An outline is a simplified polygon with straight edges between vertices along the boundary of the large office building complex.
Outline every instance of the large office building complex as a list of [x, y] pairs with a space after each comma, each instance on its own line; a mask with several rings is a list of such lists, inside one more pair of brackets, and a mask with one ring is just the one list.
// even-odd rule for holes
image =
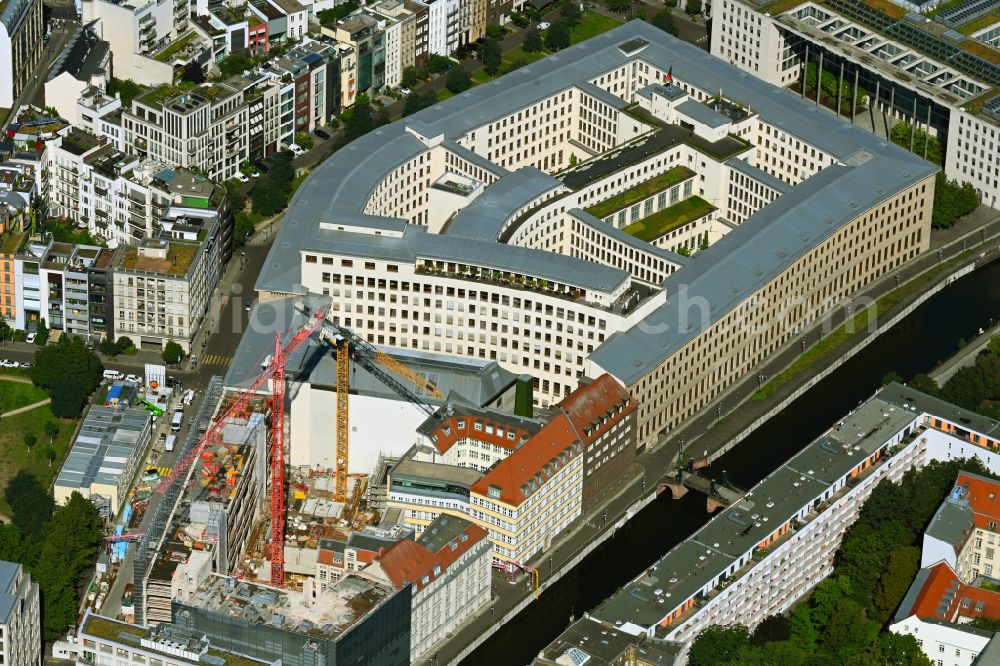
[[865, 0], [835, 0], [827, 2], [777, 2], [749, 0], [713, 0], [711, 53], [762, 80], [780, 86], [798, 85], [807, 64], [812, 78], [819, 69], [838, 80], [838, 87], [860, 90], [856, 101], [846, 96], [838, 115], [863, 122], [873, 120], [881, 133], [899, 121], [939, 138], [944, 149], [944, 171], [948, 177], [973, 184], [985, 205], [1000, 207], [1000, 51], [996, 48], [1000, 34], [1000, 17], [993, 2], [963, 2], [947, 8], [928, 18], [920, 7], [932, 8], [939, 3], [877, 2]]
[[535, 377], [537, 404], [553, 406], [575, 389], [582, 378], [610, 374], [635, 399], [637, 444], [648, 445], [691, 416], [844, 298], [928, 248], [935, 166], [638, 20], [363, 136], [319, 166], [297, 192], [256, 286], [263, 301], [312, 292], [333, 297], [332, 319], [379, 345], [493, 360], [512, 372]]

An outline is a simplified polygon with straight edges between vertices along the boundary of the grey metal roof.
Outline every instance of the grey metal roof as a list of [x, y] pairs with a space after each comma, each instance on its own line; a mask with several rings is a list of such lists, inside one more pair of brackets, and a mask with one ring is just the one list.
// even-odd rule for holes
[[436, 554], [449, 543], [462, 535], [472, 525], [471, 521], [455, 516], [447, 514], [441, 514], [425, 528], [420, 537], [415, 540]]
[[750, 164], [744, 160], [739, 158], [732, 158], [726, 162], [726, 165], [747, 176], [782, 194], [787, 193], [793, 187], [784, 181], [757, 167]]
[[972, 509], [965, 503], [958, 503], [946, 499], [938, 509], [925, 530], [925, 535], [931, 536], [952, 546], [957, 554], [974, 529], [974, 518]]
[[[630, 385], [697, 334], [699, 328], [716, 320], [862, 211], [937, 171], [937, 167], [792, 94], [741, 71], [693, 45], [673, 37], [642, 21], [635, 21], [564, 50], [361, 137], [318, 166], [295, 195], [256, 286], [258, 290], [300, 294], [299, 251], [305, 247], [404, 260], [414, 252], [428, 258], [481, 262], [492, 267], [536, 274], [540, 267], [548, 270], [537, 277], [603, 290], [625, 273], [603, 273], [598, 265], [555, 254], [449, 236], [434, 236], [408, 229], [402, 240], [361, 234], [350, 240], [345, 233], [318, 231], [318, 223], [347, 215], [363, 223], [360, 207], [385, 173], [427, 149], [424, 142], [405, 128], [409, 125], [453, 140], [540, 100], [584, 84], [628, 62], [641, 61], [672, 69], [675, 77], [712, 94], [721, 89], [725, 97], [759, 114], [761, 118], [842, 161], [846, 166], [827, 167], [757, 213], [667, 280], [676, 287], [686, 284], [688, 298], [703, 297], [712, 305], [708, 320], [680, 329], [675, 288], [665, 304], [628, 332], [614, 334], [592, 355], [597, 364]], [[642, 49], [619, 48], [623, 44], [641, 42]]]
[[20, 569], [21, 565], [17, 563], [6, 561], [0, 561], [0, 624], [11, 624], [9, 616], [14, 605], [18, 598], [16, 594], [17, 590], [17, 576]]
[[652, 99], [653, 95], [655, 94], [671, 101], [680, 99], [688, 94], [679, 86], [667, 85], [657, 83], [648, 85], [640, 89], [636, 93], [637, 95], [647, 99]]
[[972, 666], [988, 666], [1000, 664], [1000, 633], [995, 633], [986, 646], [980, 653], [972, 663]]
[[450, 465], [414, 460], [405, 454], [390, 473], [393, 478], [415, 478], [436, 481], [441, 481], [469, 488], [476, 483], [483, 475], [475, 469]]
[[446, 234], [488, 241], [496, 241], [503, 225], [527, 202], [535, 200], [550, 191], [562, 187], [562, 182], [533, 167], [526, 167], [501, 177], [463, 209], [459, 210], [446, 229]]
[[55, 485], [75, 489], [88, 488], [95, 483], [117, 485], [130, 457], [135, 454], [136, 450], [145, 446], [146, 441], [139, 441], [141, 432], [146, 428], [150, 417], [144, 410], [135, 408], [111, 408], [97, 405], [90, 408], [82, 423], [68, 455], [55, 481]]
[[[829, 166], [757, 212], [705, 251], [699, 252], [685, 268], [668, 277], [664, 284], [668, 293], [667, 302], [631, 329], [614, 334], [590, 356], [592, 361], [627, 385], [631, 385], [717, 320], [863, 211], [884, 201], [898, 190], [936, 172], [937, 166], [900, 159], [894, 154], [877, 158], [873, 155], [858, 166]], [[687, 308], [694, 298], [709, 303], [709, 310], [704, 320], [695, 320], [705, 312], [697, 308]]]
[[[924, 406], [931, 406], [928, 397], [897, 385], [891, 385], [865, 403], [842, 422], [816, 439], [736, 502], [715, 517], [688, 539], [679, 544], [642, 575], [611, 597], [591, 615], [607, 623], [628, 622], [647, 627], [653, 626], [694, 595], [746, 559], [763, 539], [794, 518], [801, 516], [815, 501], [834, 489], [836, 483], [875, 452], [887, 446], [897, 433], [919, 418]], [[912, 397], [914, 409], [900, 407], [896, 402], [903, 393]]]
[[709, 127], [714, 128], [723, 126], [732, 122], [730, 119], [714, 110], [702, 103], [689, 98], [675, 106], [676, 110], [686, 116]]
[[916, 575], [913, 582], [905, 595], [894, 617], [894, 622], [899, 622], [909, 617], [920, 593], [930, 574], [931, 567], [926, 567], [919, 570]]

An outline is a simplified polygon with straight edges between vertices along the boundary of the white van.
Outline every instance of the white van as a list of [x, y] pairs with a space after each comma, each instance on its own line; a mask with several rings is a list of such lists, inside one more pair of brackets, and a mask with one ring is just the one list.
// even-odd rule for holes
[[166, 437], [164, 450], [167, 452], [170, 452], [174, 450], [177, 439], [177, 436], [173, 435], [170, 435]]
[[109, 369], [105, 369], [103, 373], [104, 379], [112, 380], [113, 381], [121, 379], [123, 375], [118, 371]]
[[193, 400], [194, 396], [194, 389], [187, 389], [183, 394], [182, 401], [185, 406], [190, 406]]
[[176, 410], [173, 414], [171, 425], [171, 430], [176, 433], [180, 431], [182, 423], [183, 417], [183, 410]]

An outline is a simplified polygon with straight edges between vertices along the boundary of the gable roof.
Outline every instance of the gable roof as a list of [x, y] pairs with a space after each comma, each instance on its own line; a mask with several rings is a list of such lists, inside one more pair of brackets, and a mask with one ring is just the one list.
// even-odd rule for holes
[[[956, 482], [956, 487], [961, 487], [966, 494], [969, 506], [972, 511], [976, 527], [996, 531], [996, 525], [1000, 523], [1000, 482], [968, 472], [959, 472]], [[990, 527], [989, 523], [993, 523], [994, 527]]]
[[599, 435], [601, 419], [617, 413], [618, 406], [624, 403], [622, 411], [623, 416], [634, 410], [636, 406], [628, 391], [609, 374], [605, 373], [588, 385], [580, 386], [558, 404], [570, 421], [580, 439], [587, 444]]
[[897, 622], [914, 615], [923, 620], [955, 621], [959, 617], [971, 619], [978, 617], [1000, 619], [1000, 593], [965, 584], [958, 576], [948, 563], [942, 561], [930, 567], [920, 570], [894, 617]]
[[525, 498], [522, 486], [537, 475], [543, 483], [554, 474], [555, 470], [547, 473], [546, 466], [566, 450], [572, 458], [580, 451], [573, 451], [573, 444], [579, 442], [572, 424], [566, 414], [560, 412], [521, 447], [499, 462], [470, 488], [471, 492], [484, 496], [489, 496], [490, 486], [500, 489], [499, 501], [512, 506], [520, 505]]
[[429, 524], [417, 542], [406, 538], [384, 552], [378, 559], [381, 568], [398, 589], [411, 582], [417, 590], [423, 589], [425, 576], [428, 584], [446, 571], [460, 557], [489, 536], [484, 528], [467, 520], [454, 516], [442, 514]]

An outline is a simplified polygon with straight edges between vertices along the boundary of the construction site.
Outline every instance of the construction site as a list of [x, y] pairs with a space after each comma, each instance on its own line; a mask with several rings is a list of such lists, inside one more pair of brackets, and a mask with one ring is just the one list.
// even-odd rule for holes
[[[204, 585], [218, 577], [220, 589], [230, 584], [266, 586], [272, 595], [302, 595], [315, 601], [316, 593], [333, 587], [317, 584], [320, 559], [330, 560], [321, 545], [352, 543], [354, 533], [386, 548], [410, 531], [384, 532], [377, 527], [383, 512], [367, 503], [368, 474], [347, 474], [348, 440], [346, 399], [329, 421], [337, 428], [329, 433], [340, 464], [335, 469], [286, 465], [290, 444], [287, 440], [285, 363], [307, 340], [326, 348], [345, 377], [352, 362], [382, 376], [387, 386], [406, 399], [419, 400], [381, 365], [407, 381], [413, 379], [399, 363], [325, 320], [322, 311], [303, 310], [304, 324], [275, 338], [269, 354], [260, 360], [258, 374], [246, 387], [225, 390], [221, 378], [212, 379], [200, 409], [189, 424], [188, 435], [180, 447], [176, 465], [155, 484], [151, 478], [140, 479], [113, 540], [116, 559], [122, 561], [131, 542], [136, 541], [132, 581], [118, 615], [124, 620], [150, 626], [177, 620], [174, 602], [179, 598], [200, 597]], [[139, 518], [145, 510], [154, 512], [142, 535], [122, 530], [138, 525]], [[375, 555], [362, 544], [363, 558], [370, 562]], [[159, 496], [154, 508], [150, 503], [150, 494]]]

